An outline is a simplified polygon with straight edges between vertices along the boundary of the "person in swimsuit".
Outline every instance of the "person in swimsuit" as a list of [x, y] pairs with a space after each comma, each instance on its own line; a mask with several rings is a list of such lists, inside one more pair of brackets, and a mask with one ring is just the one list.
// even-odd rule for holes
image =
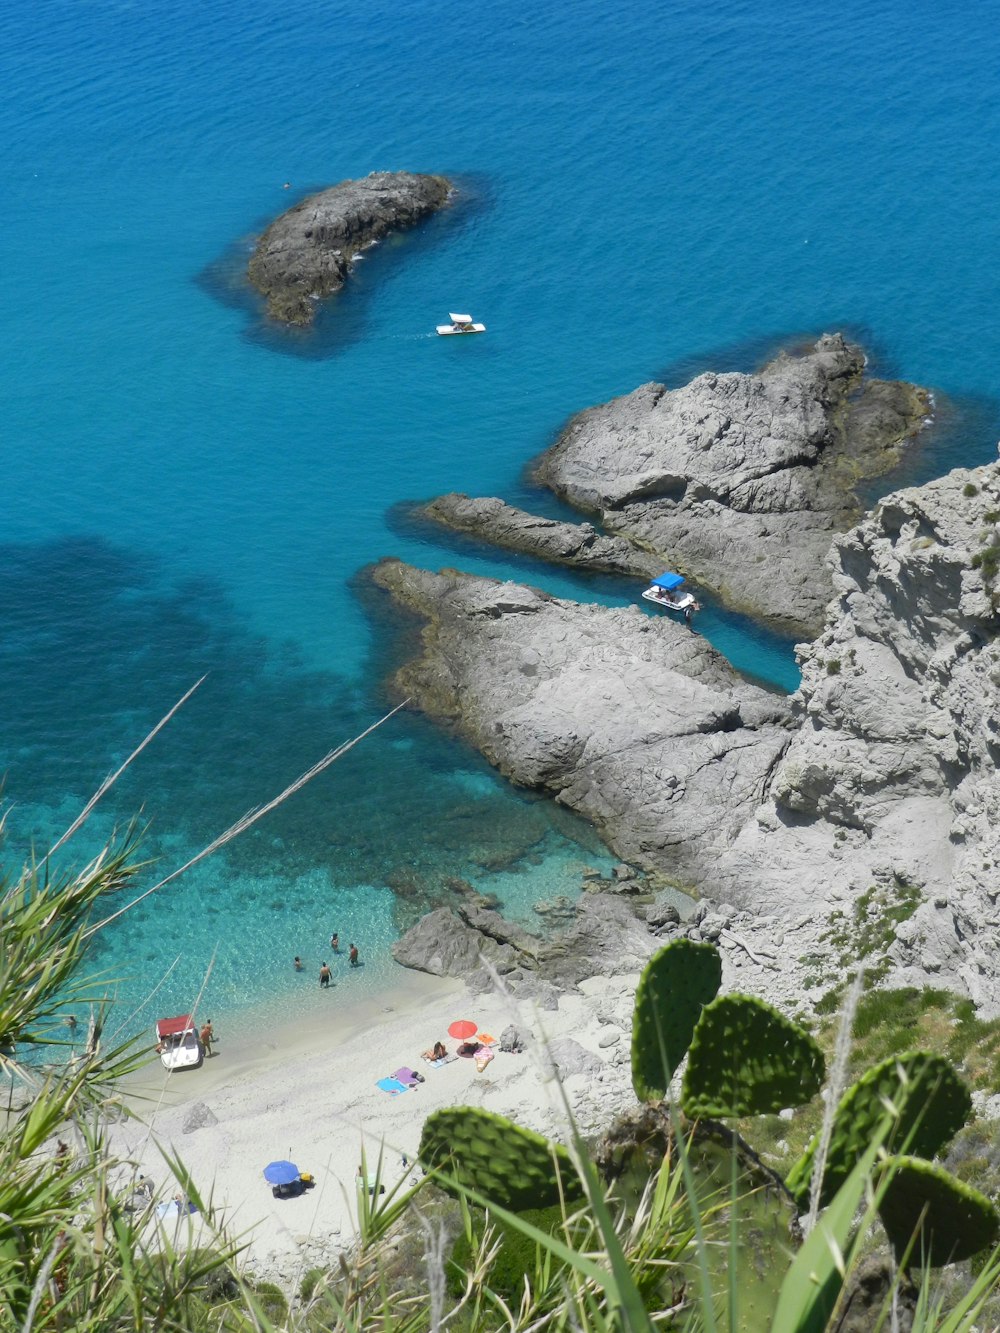
[[325, 988], [329, 987], [331, 979], [331, 972], [326, 962], [324, 960], [319, 973], [319, 983], [321, 988]]
[[355, 967], [359, 966], [359, 955], [357, 947], [354, 943], [351, 943], [349, 947], [349, 958], [350, 966]]
[[207, 1057], [212, 1056], [212, 1045], [214, 1041], [214, 1030], [210, 1019], [202, 1026], [199, 1036], [201, 1043], [204, 1048]]

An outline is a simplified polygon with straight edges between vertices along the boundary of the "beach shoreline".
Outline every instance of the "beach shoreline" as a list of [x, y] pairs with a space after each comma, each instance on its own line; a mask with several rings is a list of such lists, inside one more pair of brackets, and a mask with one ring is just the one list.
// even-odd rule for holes
[[178, 1106], [197, 1100], [242, 1078], [265, 1077], [286, 1060], [296, 1061], [353, 1039], [384, 1022], [394, 1013], [408, 1014], [425, 1004], [463, 988], [453, 979], [435, 977], [394, 965], [394, 985], [375, 994], [363, 993], [344, 1001], [342, 992], [330, 986], [331, 1004], [327, 1013], [317, 1010], [287, 1014], [277, 1019], [270, 1003], [234, 1012], [231, 1027], [225, 1015], [212, 1018], [214, 1033], [213, 1052], [197, 1070], [184, 1070], [172, 1075], [163, 1069], [153, 1053], [148, 1064], [122, 1083], [125, 1100], [153, 1098], [161, 1105]]
[[[120, 1175], [123, 1194], [136, 1175], [151, 1177], [159, 1199], [171, 1199], [180, 1189], [163, 1155], [180, 1159], [206, 1204], [248, 1245], [240, 1261], [254, 1277], [275, 1281], [291, 1293], [311, 1266], [331, 1266], [357, 1235], [357, 1175], [363, 1148], [371, 1172], [381, 1151], [385, 1184], [418, 1178], [417, 1151], [426, 1114], [445, 1106], [480, 1105], [543, 1133], [565, 1139], [566, 1120], [549, 1050], [576, 1118], [584, 1133], [597, 1133], [631, 1094], [627, 1037], [636, 977], [594, 978], [560, 997], [557, 1009], [540, 1011], [501, 992], [473, 997], [461, 981], [401, 970], [400, 983], [377, 998], [272, 1028], [259, 1036], [251, 1029], [228, 1034], [223, 1017], [217, 1051], [196, 1070], [169, 1076], [154, 1060], [122, 1086], [123, 1101], [136, 1114], [110, 1125], [111, 1151], [134, 1166]], [[479, 1073], [474, 1060], [458, 1058], [439, 1068], [423, 1062], [420, 1053], [442, 1039], [453, 1053], [459, 1044], [446, 1033], [455, 1019], [468, 1019], [496, 1039], [494, 1059]], [[315, 1178], [315, 1187], [292, 1199], [275, 1198], [262, 1173], [268, 1162], [287, 1158]], [[160, 1223], [173, 1243], [208, 1244], [211, 1232], [200, 1212]], [[423, 1075], [425, 1082], [395, 1096], [376, 1085], [404, 1065]], [[527, 1038], [527, 1050], [519, 1055], [499, 1051], [499, 1035], [513, 1021]]]

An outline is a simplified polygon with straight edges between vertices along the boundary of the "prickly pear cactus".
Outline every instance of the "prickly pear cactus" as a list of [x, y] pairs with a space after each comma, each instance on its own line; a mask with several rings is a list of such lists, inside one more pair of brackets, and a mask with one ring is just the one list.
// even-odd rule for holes
[[449, 1174], [460, 1184], [513, 1211], [547, 1207], [560, 1201], [559, 1182], [564, 1196], [575, 1200], [583, 1191], [566, 1149], [502, 1116], [477, 1108], [459, 1107], [434, 1111], [424, 1123], [418, 1154], [424, 1167], [440, 1169], [445, 1175], [438, 1182], [447, 1190]]
[[962, 1261], [985, 1249], [993, 1247], [1000, 1232], [1000, 1216], [991, 1202], [978, 1191], [958, 1180], [944, 1169], [918, 1158], [907, 1156], [890, 1158], [886, 1164], [888, 1179], [879, 1207], [882, 1223], [898, 1257], [904, 1254], [918, 1228], [920, 1232], [911, 1251], [911, 1263], [917, 1267], [923, 1259], [933, 1266]]
[[[844, 1093], [836, 1111], [820, 1199], [822, 1207], [827, 1205], [870, 1144], [890, 1106], [897, 1108], [898, 1121], [885, 1147], [905, 1147], [910, 1156], [933, 1157], [965, 1122], [971, 1110], [971, 1097], [966, 1086], [946, 1059], [931, 1053], [915, 1051], [888, 1058], [872, 1068]], [[802, 1208], [808, 1203], [813, 1164], [818, 1145], [817, 1134], [789, 1174], [786, 1184]]]
[[716, 996], [721, 980], [721, 961], [717, 950], [709, 944], [680, 939], [667, 945], [649, 960], [638, 983], [633, 1019], [631, 1058], [633, 1084], [637, 1097], [642, 1101], [663, 1100], [672, 1076], [686, 1053], [703, 1006]]
[[682, 1092], [683, 1109], [691, 1117], [725, 1117], [768, 1113], [806, 1102], [820, 1089], [825, 1071], [825, 1061], [819, 1046], [809, 1034], [760, 999], [739, 995], [724, 995], [705, 1006], [694, 1030]]

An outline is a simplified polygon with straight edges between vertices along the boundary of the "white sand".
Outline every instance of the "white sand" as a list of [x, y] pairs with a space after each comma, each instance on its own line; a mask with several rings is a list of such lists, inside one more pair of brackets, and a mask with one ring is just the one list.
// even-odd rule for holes
[[[144, 1125], [126, 1120], [113, 1129], [114, 1148], [134, 1159], [168, 1199], [176, 1191], [158, 1145], [181, 1158], [199, 1189], [222, 1209], [232, 1232], [251, 1233], [248, 1262], [255, 1271], [294, 1287], [300, 1273], [349, 1246], [355, 1233], [357, 1172], [363, 1144], [372, 1171], [381, 1148], [385, 1151], [385, 1178], [390, 1184], [413, 1173], [423, 1119], [433, 1109], [457, 1105], [484, 1106], [555, 1137], [564, 1137], [565, 1119], [556, 1085], [548, 1075], [543, 1043], [569, 1037], [600, 1059], [600, 1067], [562, 1081], [585, 1133], [603, 1125], [618, 1106], [631, 1103], [627, 1029], [635, 978], [591, 981], [584, 996], [563, 996], [558, 1010], [538, 1013], [499, 995], [471, 999], [462, 984], [399, 969], [398, 984], [377, 1003], [338, 1009], [333, 1016], [282, 1028], [232, 1035], [219, 1029], [215, 1054], [196, 1070], [168, 1076], [155, 1058], [130, 1090]], [[468, 1019], [497, 1038], [511, 1021], [534, 1032], [536, 1040], [524, 1054], [499, 1053], [482, 1074], [468, 1058], [433, 1068], [419, 1058], [438, 1038], [455, 1050], [446, 1028], [457, 1019]], [[295, 1199], [275, 1199], [261, 1172], [269, 1161], [287, 1158], [316, 1178], [316, 1187]], [[403, 1065], [423, 1073], [426, 1080], [417, 1090], [390, 1097], [375, 1082]], [[184, 1131], [199, 1102], [209, 1109], [215, 1121]], [[602, 1049], [598, 1042], [617, 1032], [620, 1040]]]

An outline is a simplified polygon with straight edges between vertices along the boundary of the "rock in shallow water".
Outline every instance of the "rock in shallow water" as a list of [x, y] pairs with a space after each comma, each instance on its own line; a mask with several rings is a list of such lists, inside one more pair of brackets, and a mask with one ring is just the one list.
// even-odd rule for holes
[[289, 324], [308, 325], [314, 320], [316, 300], [341, 289], [356, 255], [367, 246], [395, 231], [407, 229], [445, 205], [451, 188], [443, 176], [379, 172], [359, 180], [348, 180], [301, 201], [273, 222], [260, 237], [248, 267], [249, 280], [267, 299], [270, 318]]
[[[422, 658], [402, 669], [397, 683], [431, 715], [454, 723], [501, 771], [518, 783], [543, 788], [596, 824], [617, 852], [630, 862], [683, 881], [731, 842], [762, 798], [765, 782], [788, 742], [789, 707], [785, 699], [744, 681], [701, 637], [666, 619], [652, 619], [635, 608], [615, 609], [560, 600], [533, 589], [448, 572], [437, 575], [385, 560], [374, 570], [375, 581], [429, 621]], [[534, 670], [526, 675], [519, 665], [530, 657]]]
[[417, 516], [478, 538], [490, 544], [554, 562], [599, 572], [617, 573], [647, 578], [660, 571], [660, 558], [637, 548], [625, 538], [600, 535], [590, 523], [574, 524], [543, 518], [515, 508], [496, 498], [474, 498], [458, 493], [449, 493], [416, 510]]
[[806, 355], [782, 354], [756, 374], [705, 373], [675, 391], [654, 383], [578, 415], [536, 465], [536, 477], [578, 508], [599, 513], [606, 529], [649, 551], [717, 593], [730, 606], [762, 616], [799, 635], [816, 633], [832, 588], [824, 561], [833, 536], [861, 517], [854, 487], [860, 479], [881, 475], [898, 462], [904, 442], [919, 429], [931, 407], [928, 392], [903, 382], [863, 381], [864, 353], [838, 334], [823, 336]]

